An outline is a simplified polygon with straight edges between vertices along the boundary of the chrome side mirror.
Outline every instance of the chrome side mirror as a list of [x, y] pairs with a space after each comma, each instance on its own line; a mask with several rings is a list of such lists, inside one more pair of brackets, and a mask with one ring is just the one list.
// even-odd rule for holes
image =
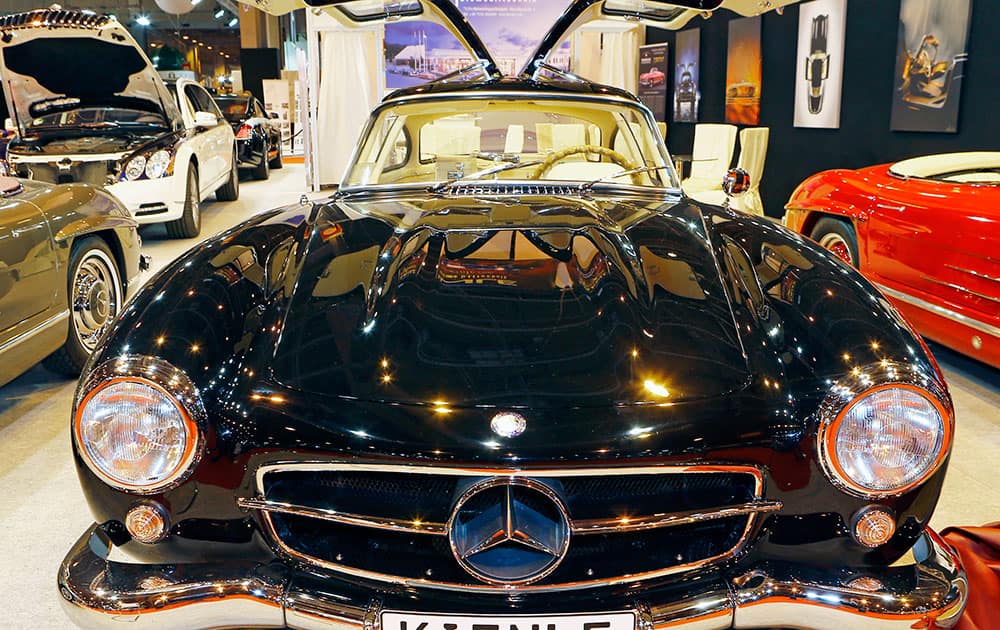
[[722, 189], [728, 198], [734, 198], [742, 195], [749, 191], [751, 184], [750, 175], [746, 170], [739, 168], [732, 168], [724, 175], [722, 183]]

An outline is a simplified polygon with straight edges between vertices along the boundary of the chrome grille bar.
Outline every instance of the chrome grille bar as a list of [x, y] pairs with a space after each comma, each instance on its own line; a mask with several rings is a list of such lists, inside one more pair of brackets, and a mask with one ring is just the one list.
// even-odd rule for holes
[[432, 522], [412, 521], [354, 514], [339, 511], [265, 500], [261, 499], [239, 498], [237, 502], [240, 507], [259, 510], [320, 519], [343, 524], [392, 531], [398, 531], [410, 533], [441, 535], [447, 535], [446, 524]]

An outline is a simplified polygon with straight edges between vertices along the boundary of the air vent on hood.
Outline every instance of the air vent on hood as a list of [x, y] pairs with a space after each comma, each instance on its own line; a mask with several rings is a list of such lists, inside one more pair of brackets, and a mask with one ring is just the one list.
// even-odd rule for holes
[[580, 190], [578, 185], [553, 184], [545, 183], [517, 183], [495, 182], [478, 182], [474, 183], [451, 185], [443, 190], [450, 196], [462, 197], [467, 196], [512, 196], [529, 195], [556, 196], [578, 195]]

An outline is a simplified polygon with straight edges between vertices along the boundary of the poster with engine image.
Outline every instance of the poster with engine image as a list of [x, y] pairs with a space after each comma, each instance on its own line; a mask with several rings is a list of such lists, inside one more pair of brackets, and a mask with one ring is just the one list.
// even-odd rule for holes
[[845, 56], [846, 0], [815, 0], [800, 5], [794, 109], [794, 127], [839, 129], [844, 64]]
[[734, 19], [729, 22], [729, 31], [725, 101], [725, 122], [732, 124], [751, 125], [759, 125], [762, 75], [761, 30], [761, 17]]
[[971, 0], [902, 0], [900, 7], [896, 67], [891, 116], [891, 129], [897, 131], [957, 132], [960, 94], [967, 58], [967, 44], [971, 14]]
[[677, 33], [675, 42], [676, 50], [673, 106], [674, 110], [673, 121], [678, 122], [694, 123], [698, 121], [698, 111], [700, 98], [699, 81], [700, 29], [696, 28], [681, 31]]

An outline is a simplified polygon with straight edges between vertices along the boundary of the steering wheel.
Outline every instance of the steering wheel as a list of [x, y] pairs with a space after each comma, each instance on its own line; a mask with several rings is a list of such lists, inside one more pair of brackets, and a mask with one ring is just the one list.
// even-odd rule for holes
[[[622, 154], [614, 150], [600, 146], [585, 144], [568, 147], [552, 153], [527, 177], [532, 180], [538, 180], [548, 173], [556, 163], [570, 156], [583, 153], [599, 154], [607, 158], [627, 171], [639, 167]], [[633, 184], [639, 186], [643, 185], [640, 173], [634, 173], [629, 176]]]

